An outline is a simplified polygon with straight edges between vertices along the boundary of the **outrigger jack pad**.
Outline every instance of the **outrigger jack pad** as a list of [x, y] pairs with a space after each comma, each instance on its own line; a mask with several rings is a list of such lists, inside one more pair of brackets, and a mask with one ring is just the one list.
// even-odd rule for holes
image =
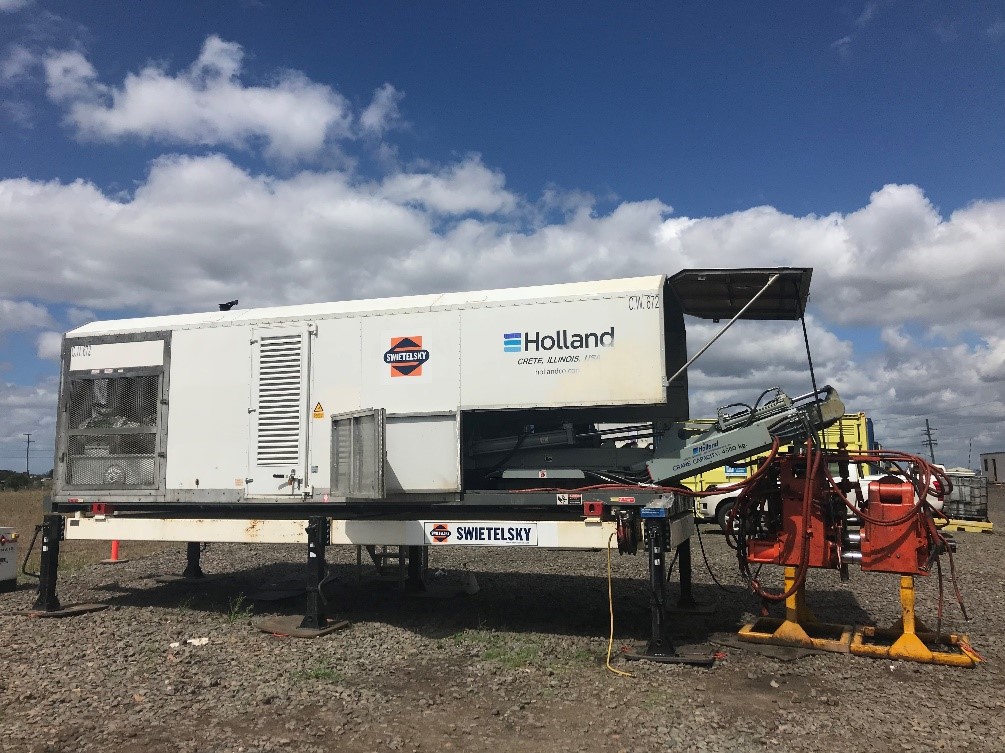
[[649, 661], [667, 664], [676, 664], [705, 667], [714, 667], [715, 659], [714, 654], [682, 654], [666, 652], [662, 647], [654, 647], [651, 642], [643, 651], [621, 654], [626, 661]]
[[325, 627], [319, 629], [299, 627], [304, 619], [302, 615], [290, 615], [288, 616], [273, 616], [251, 621], [253, 626], [266, 633], [297, 638], [315, 638], [323, 636], [348, 626], [349, 622], [345, 620], [329, 621]]
[[697, 603], [691, 606], [666, 606], [665, 611], [666, 615], [681, 616], [709, 616], [715, 613], [718, 605]]
[[250, 599], [253, 601], [261, 601], [270, 602], [281, 601], [303, 596], [308, 590], [304, 587], [282, 587], [278, 586], [267, 587], [251, 595]]
[[178, 574], [165, 574], [153, 578], [154, 581], [161, 584], [197, 584], [209, 582], [216, 580], [222, 577], [221, 575], [205, 575], [197, 577], [188, 577]]
[[711, 639], [713, 644], [719, 645], [765, 656], [786, 662], [795, 661], [812, 655], [826, 653], [824, 649], [785, 646], [768, 643], [745, 641], [733, 634], [724, 635], [718, 634]]
[[88, 603], [63, 607], [58, 610], [49, 611], [37, 610], [30, 610], [23, 613], [30, 618], [59, 618], [70, 617], [93, 612], [101, 611], [108, 608], [108, 604]]
[[280, 601], [301, 596], [307, 592], [307, 589], [301, 580], [287, 580], [283, 581], [272, 582], [262, 586], [259, 590], [254, 592], [249, 598], [253, 601], [265, 601], [269, 602]]
[[452, 586], [445, 584], [436, 584], [428, 587], [424, 590], [406, 590], [405, 595], [410, 598], [434, 600], [445, 600], [454, 599], [469, 594], [462, 585]]

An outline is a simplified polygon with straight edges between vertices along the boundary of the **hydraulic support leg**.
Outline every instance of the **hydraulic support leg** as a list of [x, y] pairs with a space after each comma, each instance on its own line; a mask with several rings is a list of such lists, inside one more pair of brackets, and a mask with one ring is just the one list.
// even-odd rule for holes
[[692, 582], [692, 571], [691, 542], [689, 538], [677, 546], [677, 562], [680, 584], [680, 593], [677, 604], [679, 609], [695, 609], [698, 605], [693, 595]]
[[41, 528], [41, 550], [38, 595], [32, 609], [28, 612], [29, 616], [40, 618], [62, 618], [101, 610], [107, 608], [107, 604], [97, 604], [93, 603], [62, 606], [58, 598], [56, 591], [60, 546], [60, 542], [63, 537], [65, 521], [60, 514], [48, 514], [44, 516]]
[[422, 592], [426, 590], [426, 585], [424, 579], [424, 566], [426, 554], [426, 547], [416, 545], [407, 547], [407, 573], [406, 590], [410, 592]]
[[326, 573], [325, 550], [330, 534], [330, 525], [327, 518], [317, 517], [310, 519], [307, 526], [308, 544], [307, 577], [307, 611], [300, 625], [301, 628], [311, 630], [322, 630], [328, 626], [324, 597], [321, 592], [321, 585]]
[[307, 608], [304, 615], [272, 616], [252, 621], [254, 625], [264, 632], [299, 638], [318, 638], [348, 625], [347, 621], [334, 621], [327, 613], [326, 601], [322, 592], [327, 572], [325, 549], [330, 540], [330, 520], [325, 517], [313, 517], [308, 520], [306, 530], [308, 541], [307, 573], [306, 582]]
[[60, 544], [63, 532], [64, 518], [60, 515], [44, 515], [41, 532], [41, 547], [40, 574], [37, 599], [33, 607], [33, 611], [44, 612], [58, 612], [62, 608], [56, 593]]
[[651, 623], [651, 638], [644, 652], [640, 654], [628, 654], [625, 658], [631, 660], [643, 659], [657, 662], [709, 666], [714, 665], [714, 657], [710, 655], [682, 655], [678, 654], [670, 638], [666, 615], [666, 552], [670, 538], [668, 521], [665, 517], [645, 518], [644, 526], [649, 558]]
[[667, 539], [666, 519], [646, 519], [645, 524], [646, 537], [649, 547], [650, 599], [651, 615], [651, 638], [645, 653], [652, 657], [675, 657], [676, 652], [668, 634], [665, 609], [666, 599], [666, 566], [665, 559]]
[[188, 542], [186, 551], [187, 559], [186, 567], [182, 575], [183, 578], [189, 578], [193, 579], [204, 578], [205, 576], [200, 564], [201, 550], [201, 546], [199, 542]]

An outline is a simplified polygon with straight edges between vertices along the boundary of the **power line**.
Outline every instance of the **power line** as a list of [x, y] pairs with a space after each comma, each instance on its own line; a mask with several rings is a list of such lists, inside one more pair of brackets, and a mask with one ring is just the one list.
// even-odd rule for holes
[[[927, 411], [928, 416], [937, 415], [943, 415], [956, 412], [970, 408], [994, 404], [1002, 404], [1004, 401], [997, 399], [977, 403], [958, 406], [954, 408], [937, 411]], [[899, 416], [901, 417], [883, 418], [881, 420], [884, 424], [902, 421], [920, 420], [919, 416]], [[885, 408], [860, 408], [861, 411], [868, 414], [881, 412]]]

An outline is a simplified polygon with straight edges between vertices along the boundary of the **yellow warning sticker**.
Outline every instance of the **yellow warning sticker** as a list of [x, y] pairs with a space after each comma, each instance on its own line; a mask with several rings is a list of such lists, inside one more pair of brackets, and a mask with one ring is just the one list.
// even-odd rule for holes
[[315, 406], [313, 410], [313, 419], [323, 419], [325, 416], [325, 412], [320, 402], [318, 402]]

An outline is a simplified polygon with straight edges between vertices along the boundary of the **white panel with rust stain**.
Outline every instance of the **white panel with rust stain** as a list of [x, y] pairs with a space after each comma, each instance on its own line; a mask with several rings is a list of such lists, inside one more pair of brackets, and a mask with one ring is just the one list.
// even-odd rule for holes
[[161, 366], [164, 362], [164, 340], [157, 339], [129, 342], [70, 345], [70, 371], [84, 371]]

